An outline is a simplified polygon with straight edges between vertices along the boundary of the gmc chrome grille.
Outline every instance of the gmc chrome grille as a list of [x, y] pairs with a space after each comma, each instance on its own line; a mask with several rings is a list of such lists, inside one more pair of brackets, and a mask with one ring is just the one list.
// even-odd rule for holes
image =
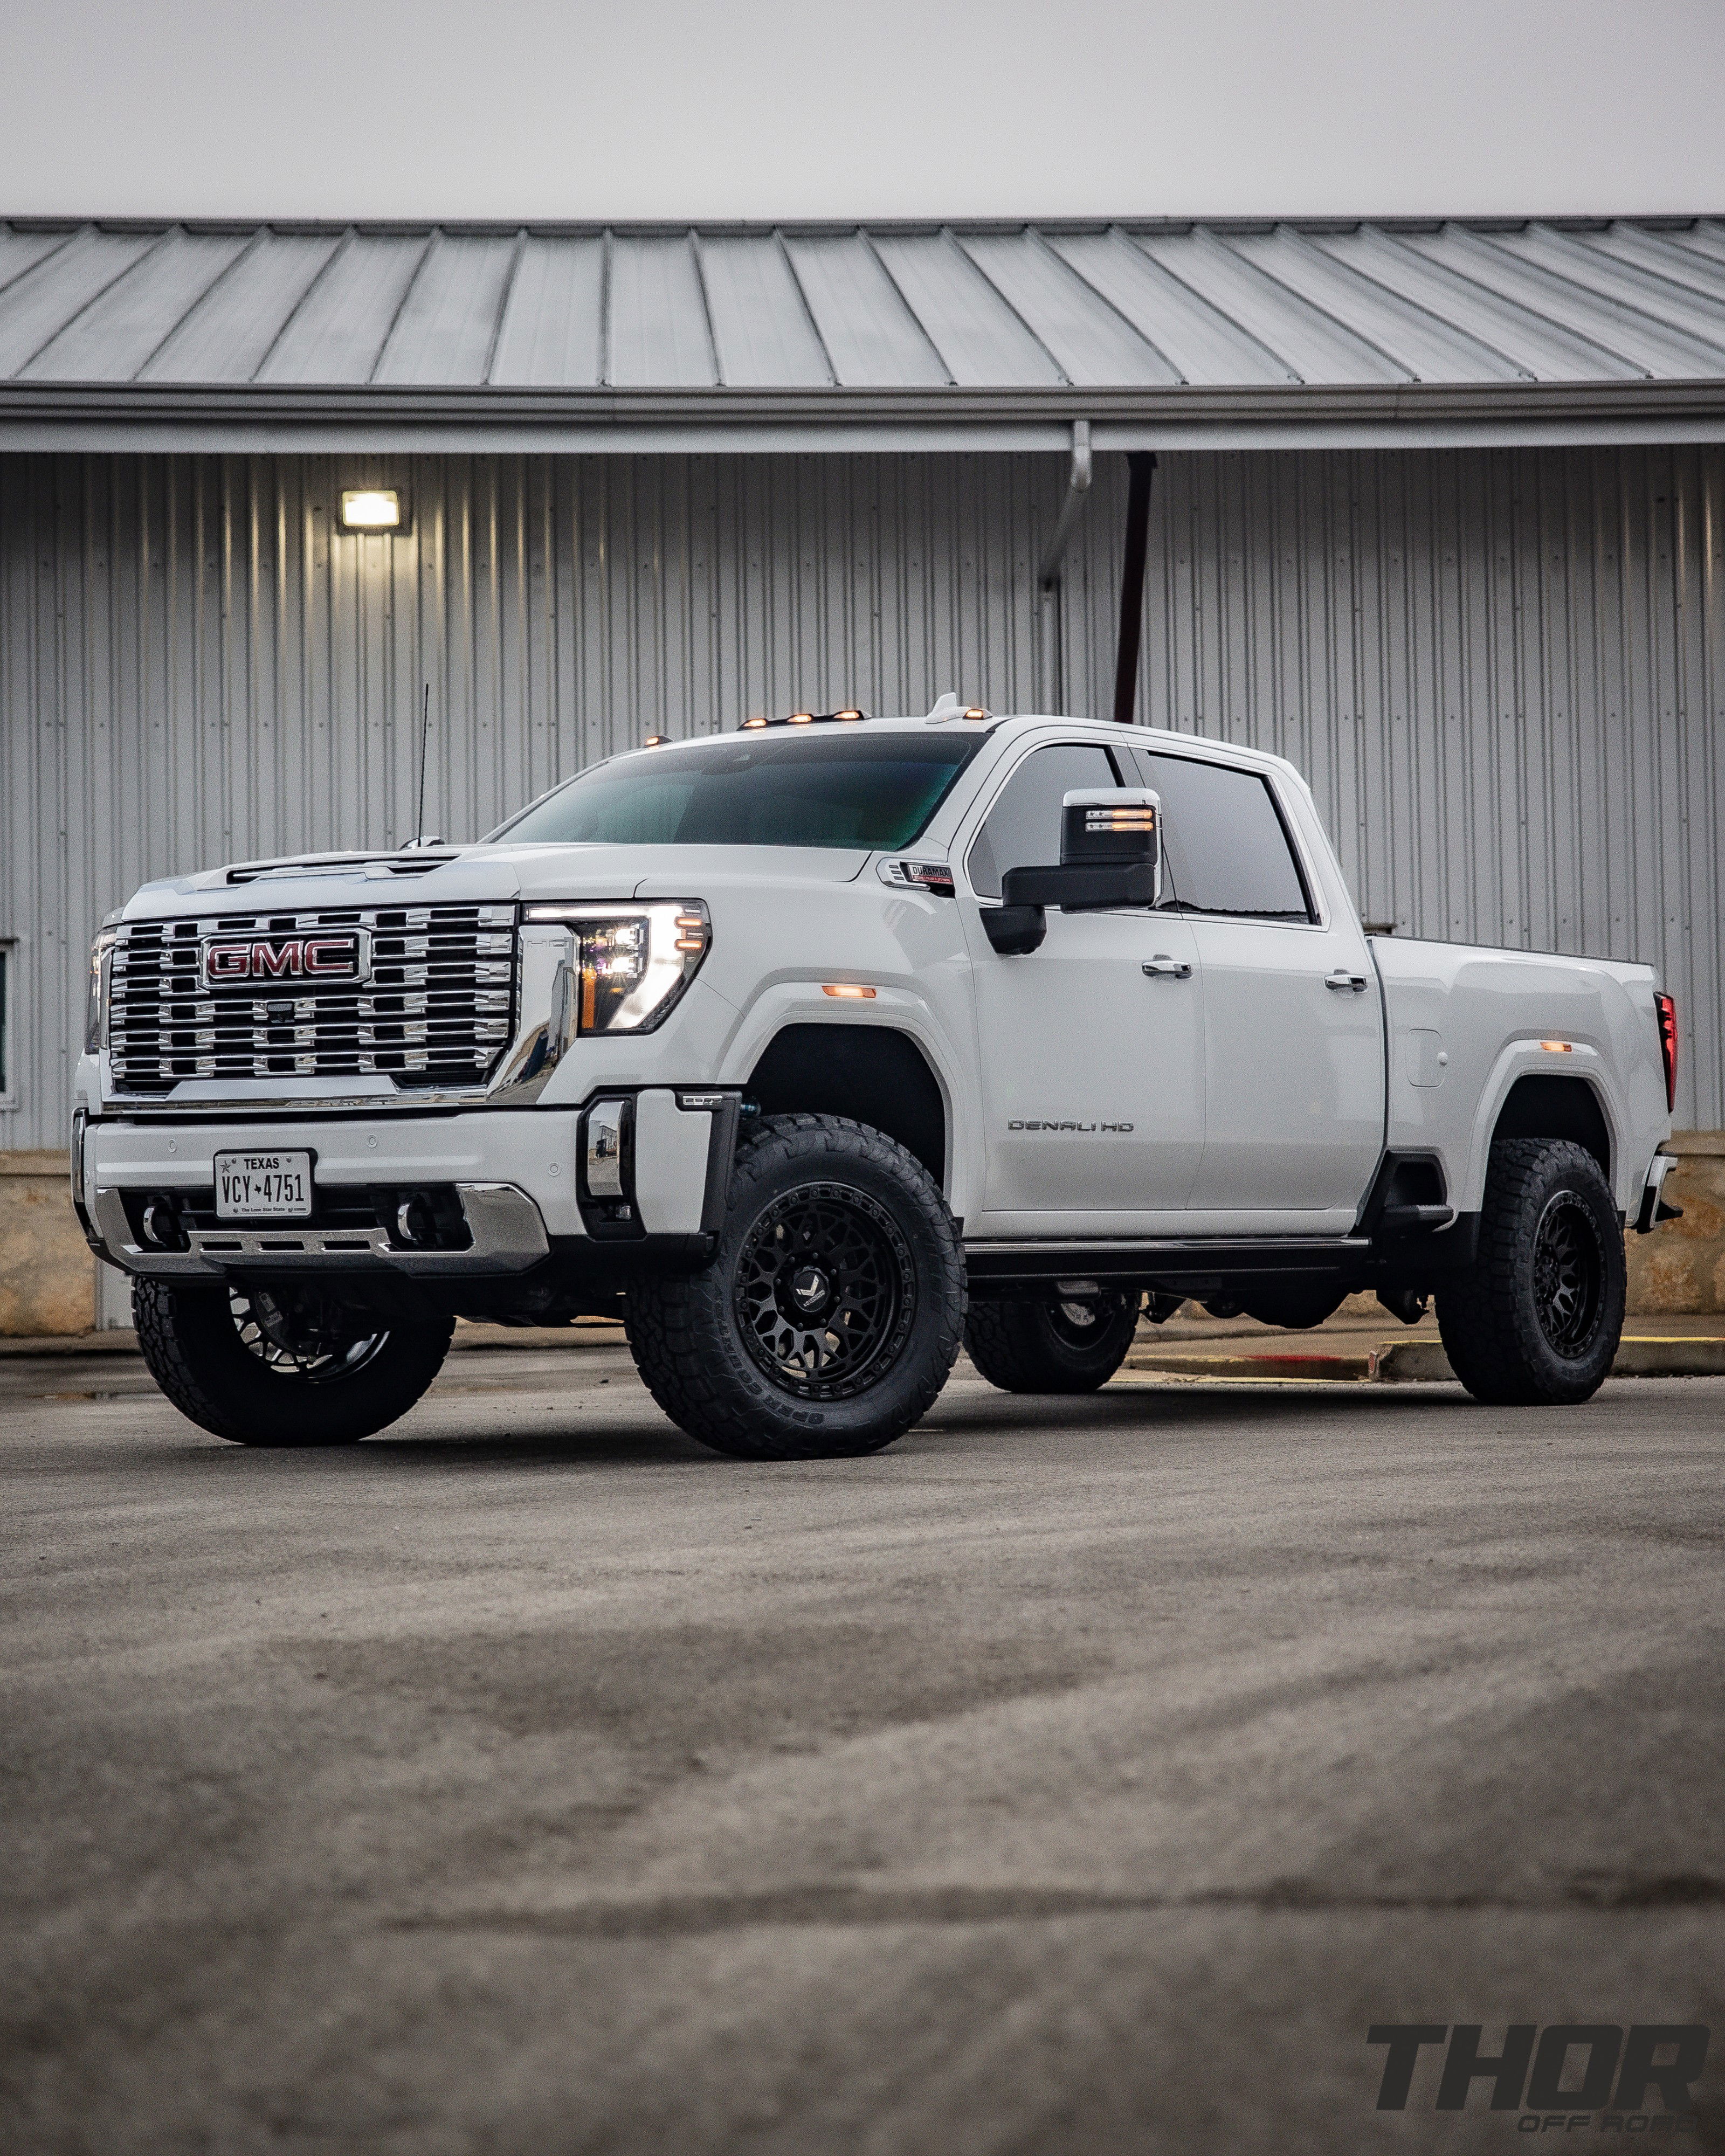
[[[261, 912], [121, 924], [112, 955], [109, 1047], [114, 1084], [121, 1094], [164, 1094], [187, 1079], [388, 1075], [403, 1087], [478, 1086], [487, 1079], [511, 1039], [515, 992], [516, 939], [511, 905], [445, 905], [284, 914]], [[208, 938], [336, 936], [357, 929], [370, 932], [371, 977], [363, 982], [290, 979], [207, 984], [203, 978], [200, 947]]]

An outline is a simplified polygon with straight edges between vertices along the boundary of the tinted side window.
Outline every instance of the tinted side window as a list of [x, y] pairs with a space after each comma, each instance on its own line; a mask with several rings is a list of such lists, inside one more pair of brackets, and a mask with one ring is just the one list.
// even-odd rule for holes
[[1019, 765], [994, 804], [971, 848], [967, 862], [973, 888], [978, 895], [999, 897], [1004, 872], [1014, 867], [1057, 864], [1060, 859], [1062, 798], [1069, 789], [1114, 788], [1119, 783], [1106, 752], [1096, 746], [1051, 745], [1035, 750]]
[[1260, 774], [1179, 757], [1138, 751], [1150, 783], [1161, 795], [1164, 814], [1163, 839], [1166, 859], [1163, 903], [1173, 900], [1184, 910], [1305, 921], [1313, 917], [1305, 884], [1268, 782]]

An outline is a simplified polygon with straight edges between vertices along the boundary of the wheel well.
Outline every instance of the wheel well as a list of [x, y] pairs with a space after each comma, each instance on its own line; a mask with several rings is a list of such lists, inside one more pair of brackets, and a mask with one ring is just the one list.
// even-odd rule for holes
[[927, 1168], [937, 1184], [943, 1181], [946, 1145], [945, 1113], [940, 1088], [921, 1050], [906, 1036], [888, 1028], [850, 1024], [792, 1025], [775, 1035], [754, 1068], [745, 1090], [765, 1115], [800, 1111], [841, 1116], [870, 1125], [898, 1141]]
[[1610, 1140], [1608, 1125], [1594, 1089], [1586, 1081], [1574, 1076], [1528, 1076], [1519, 1079], [1509, 1091], [1493, 1133], [1493, 1140], [1527, 1137], [1572, 1140], [1594, 1155], [1609, 1182], [1611, 1177]]

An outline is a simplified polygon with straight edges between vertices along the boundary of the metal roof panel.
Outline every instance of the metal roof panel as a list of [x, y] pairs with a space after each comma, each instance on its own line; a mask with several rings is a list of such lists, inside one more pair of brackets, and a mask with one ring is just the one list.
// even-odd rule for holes
[[[0, 293], [0, 377], [15, 377], [93, 300], [148, 254], [163, 235], [115, 235], [86, 226], [65, 246], [41, 258]], [[85, 379], [123, 379], [128, 377], [105, 376], [99, 368]]]
[[765, 246], [752, 237], [723, 235], [701, 239], [699, 248], [723, 382], [727, 386], [826, 385], [834, 379], [807, 303], [782, 244]]
[[1411, 371], [1319, 305], [1270, 274], [1248, 254], [1240, 237], [1195, 228], [1189, 235], [1134, 235], [1138, 248], [1283, 360], [1293, 373], [1307, 382], [1343, 383], [1411, 379]]
[[1308, 236], [1283, 224], [1271, 234], [1235, 238], [1235, 250], [1360, 336], [1418, 381], [1513, 380], [1525, 372], [1491, 344], [1373, 279], [1368, 267], [1345, 235]]
[[948, 386], [952, 377], [926, 331], [861, 233], [796, 236], [786, 232], [786, 249], [840, 385], [856, 388]]
[[517, 242], [512, 238], [439, 235], [436, 235], [408, 291], [371, 378], [377, 382], [429, 384], [483, 382]]
[[1034, 333], [1070, 382], [1086, 384], [1166, 383], [1179, 379], [1176, 369], [1134, 326], [1126, 316], [1029, 229], [1019, 236], [977, 234], [963, 240], [964, 249]]
[[1061, 382], [1063, 372], [1050, 353], [947, 231], [897, 238], [881, 232], [870, 234], [876, 254], [944, 361], [952, 381], [959, 386], [1039, 385]]
[[162, 382], [245, 382], [253, 377], [292, 311], [340, 244], [336, 236], [287, 235], [264, 229], [256, 235], [241, 255], [192, 305], [140, 371], [138, 379]]
[[589, 388], [600, 381], [604, 275], [604, 241], [597, 234], [565, 239], [530, 236], [524, 245], [505, 304], [489, 380], [495, 386]]
[[238, 236], [193, 236], [177, 228], [95, 295], [19, 371], [23, 378], [43, 380], [132, 379], [244, 249], [247, 243]]
[[1166, 270], [1117, 228], [1106, 234], [1050, 236], [1050, 248], [1123, 316], [1165, 357], [1181, 382], [1204, 385], [1281, 383], [1298, 379], [1291, 369], [1266, 346]]
[[368, 382], [413, 277], [432, 245], [432, 234], [402, 236], [350, 233], [305, 291], [254, 377], [262, 382], [350, 384]]
[[618, 236], [612, 242], [609, 285], [609, 362], [605, 379], [620, 387], [708, 387], [719, 379], [704, 293], [698, 272], [692, 232], [675, 237]]

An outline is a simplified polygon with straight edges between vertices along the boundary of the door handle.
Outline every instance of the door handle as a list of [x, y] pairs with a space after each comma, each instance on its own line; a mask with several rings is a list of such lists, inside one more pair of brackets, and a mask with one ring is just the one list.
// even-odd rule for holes
[[1368, 983], [1365, 976], [1351, 973], [1344, 968], [1338, 968], [1326, 976], [1326, 987], [1332, 990], [1364, 993]]
[[1168, 977], [1183, 980], [1190, 978], [1193, 969], [1189, 963], [1174, 961], [1168, 954], [1157, 954], [1152, 960], [1142, 963], [1142, 971], [1147, 977]]

